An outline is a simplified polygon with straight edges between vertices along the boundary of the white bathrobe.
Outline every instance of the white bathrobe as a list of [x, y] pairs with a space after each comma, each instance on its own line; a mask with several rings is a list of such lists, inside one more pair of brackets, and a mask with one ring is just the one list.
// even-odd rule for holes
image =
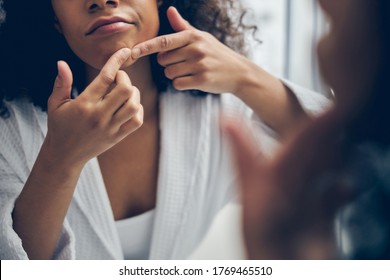
[[[231, 94], [224, 94], [220, 97], [209, 95], [205, 97], [197, 97], [171, 90], [160, 96], [160, 115], [161, 143], [157, 195], [157, 200], [150, 253], [150, 259], [183, 259], [189, 256], [199, 244], [218, 211], [233, 197], [236, 186], [234, 172], [230, 165], [228, 144], [218, 126], [218, 118], [222, 112], [226, 116], [235, 118], [242, 115], [253, 122], [257, 122], [258, 118], [252, 118], [251, 110]], [[47, 131], [47, 114], [25, 101], [20, 100], [6, 103], [12, 115], [6, 119], [0, 118], [0, 259], [27, 259], [28, 257], [22, 246], [22, 241], [12, 227], [12, 213], [15, 201], [23, 188], [35, 161]], [[79, 180], [64, 223], [62, 232], [53, 259], [122, 259], [123, 255], [112, 211], [97, 160], [93, 158], [84, 168]], [[290, 85], [305, 109], [313, 113], [322, 111], [328, 104], [327, 100], [319, 95]], [[262, 124], [259, 122], [257, 127], [261, 130]]]

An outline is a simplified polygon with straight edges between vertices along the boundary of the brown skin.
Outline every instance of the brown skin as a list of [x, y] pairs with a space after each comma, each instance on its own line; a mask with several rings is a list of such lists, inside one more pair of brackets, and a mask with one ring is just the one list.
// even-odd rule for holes
[[330, 33], [322, 38], [318, 46], [318, 52], [323, 76], [336, 93], [336, 104], [330, 111], [302, 126], [291, 134], [273, 160], [265, 160], [255, 157], [256, 152], [253, 148], [254, 144], [251, 135], [242, 131], [242, 124], [224, 123], [223, 127], [231, 140], [233, 150], [242, 187], [243, 221], [244, 232], [248, 256], [254, 259], [330, 259], [337, 258], [337, 254], [333, 228], [334, 214], [350, 197], [348, 184], [339, 177], [320, 192], [313, 191], [316, 181], [324, 178], [320, 176], [330, 170], [337, 176], [342, 176], [336, 172], [343, 169], [343, 153], [338, 140], [342, 138], [346, 126], [360, 113], [369, 95], [381, 55], [378, 33], [375, 24], [376, 15], [372, 1], [366, 0], [324, 0], [320, 1], [332, 24]]
[[[159, 126], [158, 93], [152, 79], [149, 56], [131, 58], [129, 50], [137, 44], [155, 38], [159, 29], [158, 8], [162, 1], [150, 0], [115, 0], [111, 1], [95, 0], [51, 0], [58, 21], [57, 29], [63, 34], [73, 51], [85, 62], [89, 86], [75, 101], [68, 99], [72, 82], [72, 72], [64, 61], [59, 64], [59, 76], [49, 101], [48, 118], [48, 133], [28, 180], [15, 206], [14, 213], [14, 229], [22, 239], [24, 248], [31, 259], [51, 259], [77, 182], [85, 163], [94, 157], [98, 158], [115, 219], [128, 218], [155, 207], [158, 167], [159, 145]], [[175, 34], [175, 40], [193, 40], [188, 48], [180, 46], [178, 50], [171, 50], [171, 56], [164, 59], [173, 59], [172, 63], [177, 64], [177, 52], [185, 52], [185, 56], [201, 58], [189, 64], [179, 65], [179, 76], [195, 71], [198, 77], [210, 77], [191, 82], [191, 87], [219, 93], [230, 90], [242, 99], [284, 136], [290, 127], [307, 120], [306, 116], [293, 95], [283, 86], [281, 82], [221, 44], [210, 35], [191, 28]], [[119, 16], [133, 24], [115, 33], [102, 35], [94, 34], [86, 35], [97, 19]], [[230, 74], [223, 72], [226, 67], [243, 74], [250, 69], [249, 76], [236, 75], [228, 88], [219, 88], [221, 80], [230, 80]], [[169, 16], [174, 27], [183, 28], [184, 20], [170, 8]], [[222, 52], [226, 63], [217, 63]], [[167, 72], [175, 76], [176, 70], [169, 68]]]
[[156, 116], [152, 119], [145, 120], [141, 128], [109, 150], [99, 156], [99, 162], [113, 211], [116, 220], [132, 217], [154, 208], [156, 204], [157, 184], [159, 149], [159, 129], [158, 117]]

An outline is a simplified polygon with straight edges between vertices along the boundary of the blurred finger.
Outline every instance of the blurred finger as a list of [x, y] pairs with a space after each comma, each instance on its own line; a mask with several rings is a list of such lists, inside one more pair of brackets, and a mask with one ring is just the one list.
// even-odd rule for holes
[[257, 179], [260, 177], [265, 166], [261, 162], [259, 159], [259, 151], [256, 147], [255, 141], [253, 137], [247, 130], [243, 128], [243, 125], [231, 120], [222, 120], [221, 123], [222, 128], [228, 137], [231, 147], [235, 164], [237, 168], [240, 180], [244, 189], [249, 187], [253, 188], [259, 183]]

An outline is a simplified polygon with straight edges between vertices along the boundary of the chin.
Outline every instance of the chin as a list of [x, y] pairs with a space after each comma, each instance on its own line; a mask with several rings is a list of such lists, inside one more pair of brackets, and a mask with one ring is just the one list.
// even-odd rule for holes
[[[97, 52], [91, 53], [91, 54], [88, 58], [84, 59], [84, 62], [90, 66], [100, 71], [115, 52], [124, 47], [121, 47], [110, 50], [109, 50], [102, 52]], [[124, 64], [123, 64], [122, 68], [125, 68], [132, 65], [134, 62], [131, 58]]]

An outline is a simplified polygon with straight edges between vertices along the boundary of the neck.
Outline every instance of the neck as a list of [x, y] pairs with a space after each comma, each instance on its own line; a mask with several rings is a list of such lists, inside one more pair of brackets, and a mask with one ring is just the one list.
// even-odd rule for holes
[[[158, 117], [158, 92], [155, 84], [152, 77], [152, 72], [149, 58], [145, 57], [140, 59], [130, 66], [123, 70], [127, 73], [130, 79], [133, 86], [137, 87], [140, 92], [141, 103], [144, 108], [144, 122]], [[100, 71], [87, 65], [86, 67], [87, 75], [87, 79], [88, 85], [98, 74]]]

